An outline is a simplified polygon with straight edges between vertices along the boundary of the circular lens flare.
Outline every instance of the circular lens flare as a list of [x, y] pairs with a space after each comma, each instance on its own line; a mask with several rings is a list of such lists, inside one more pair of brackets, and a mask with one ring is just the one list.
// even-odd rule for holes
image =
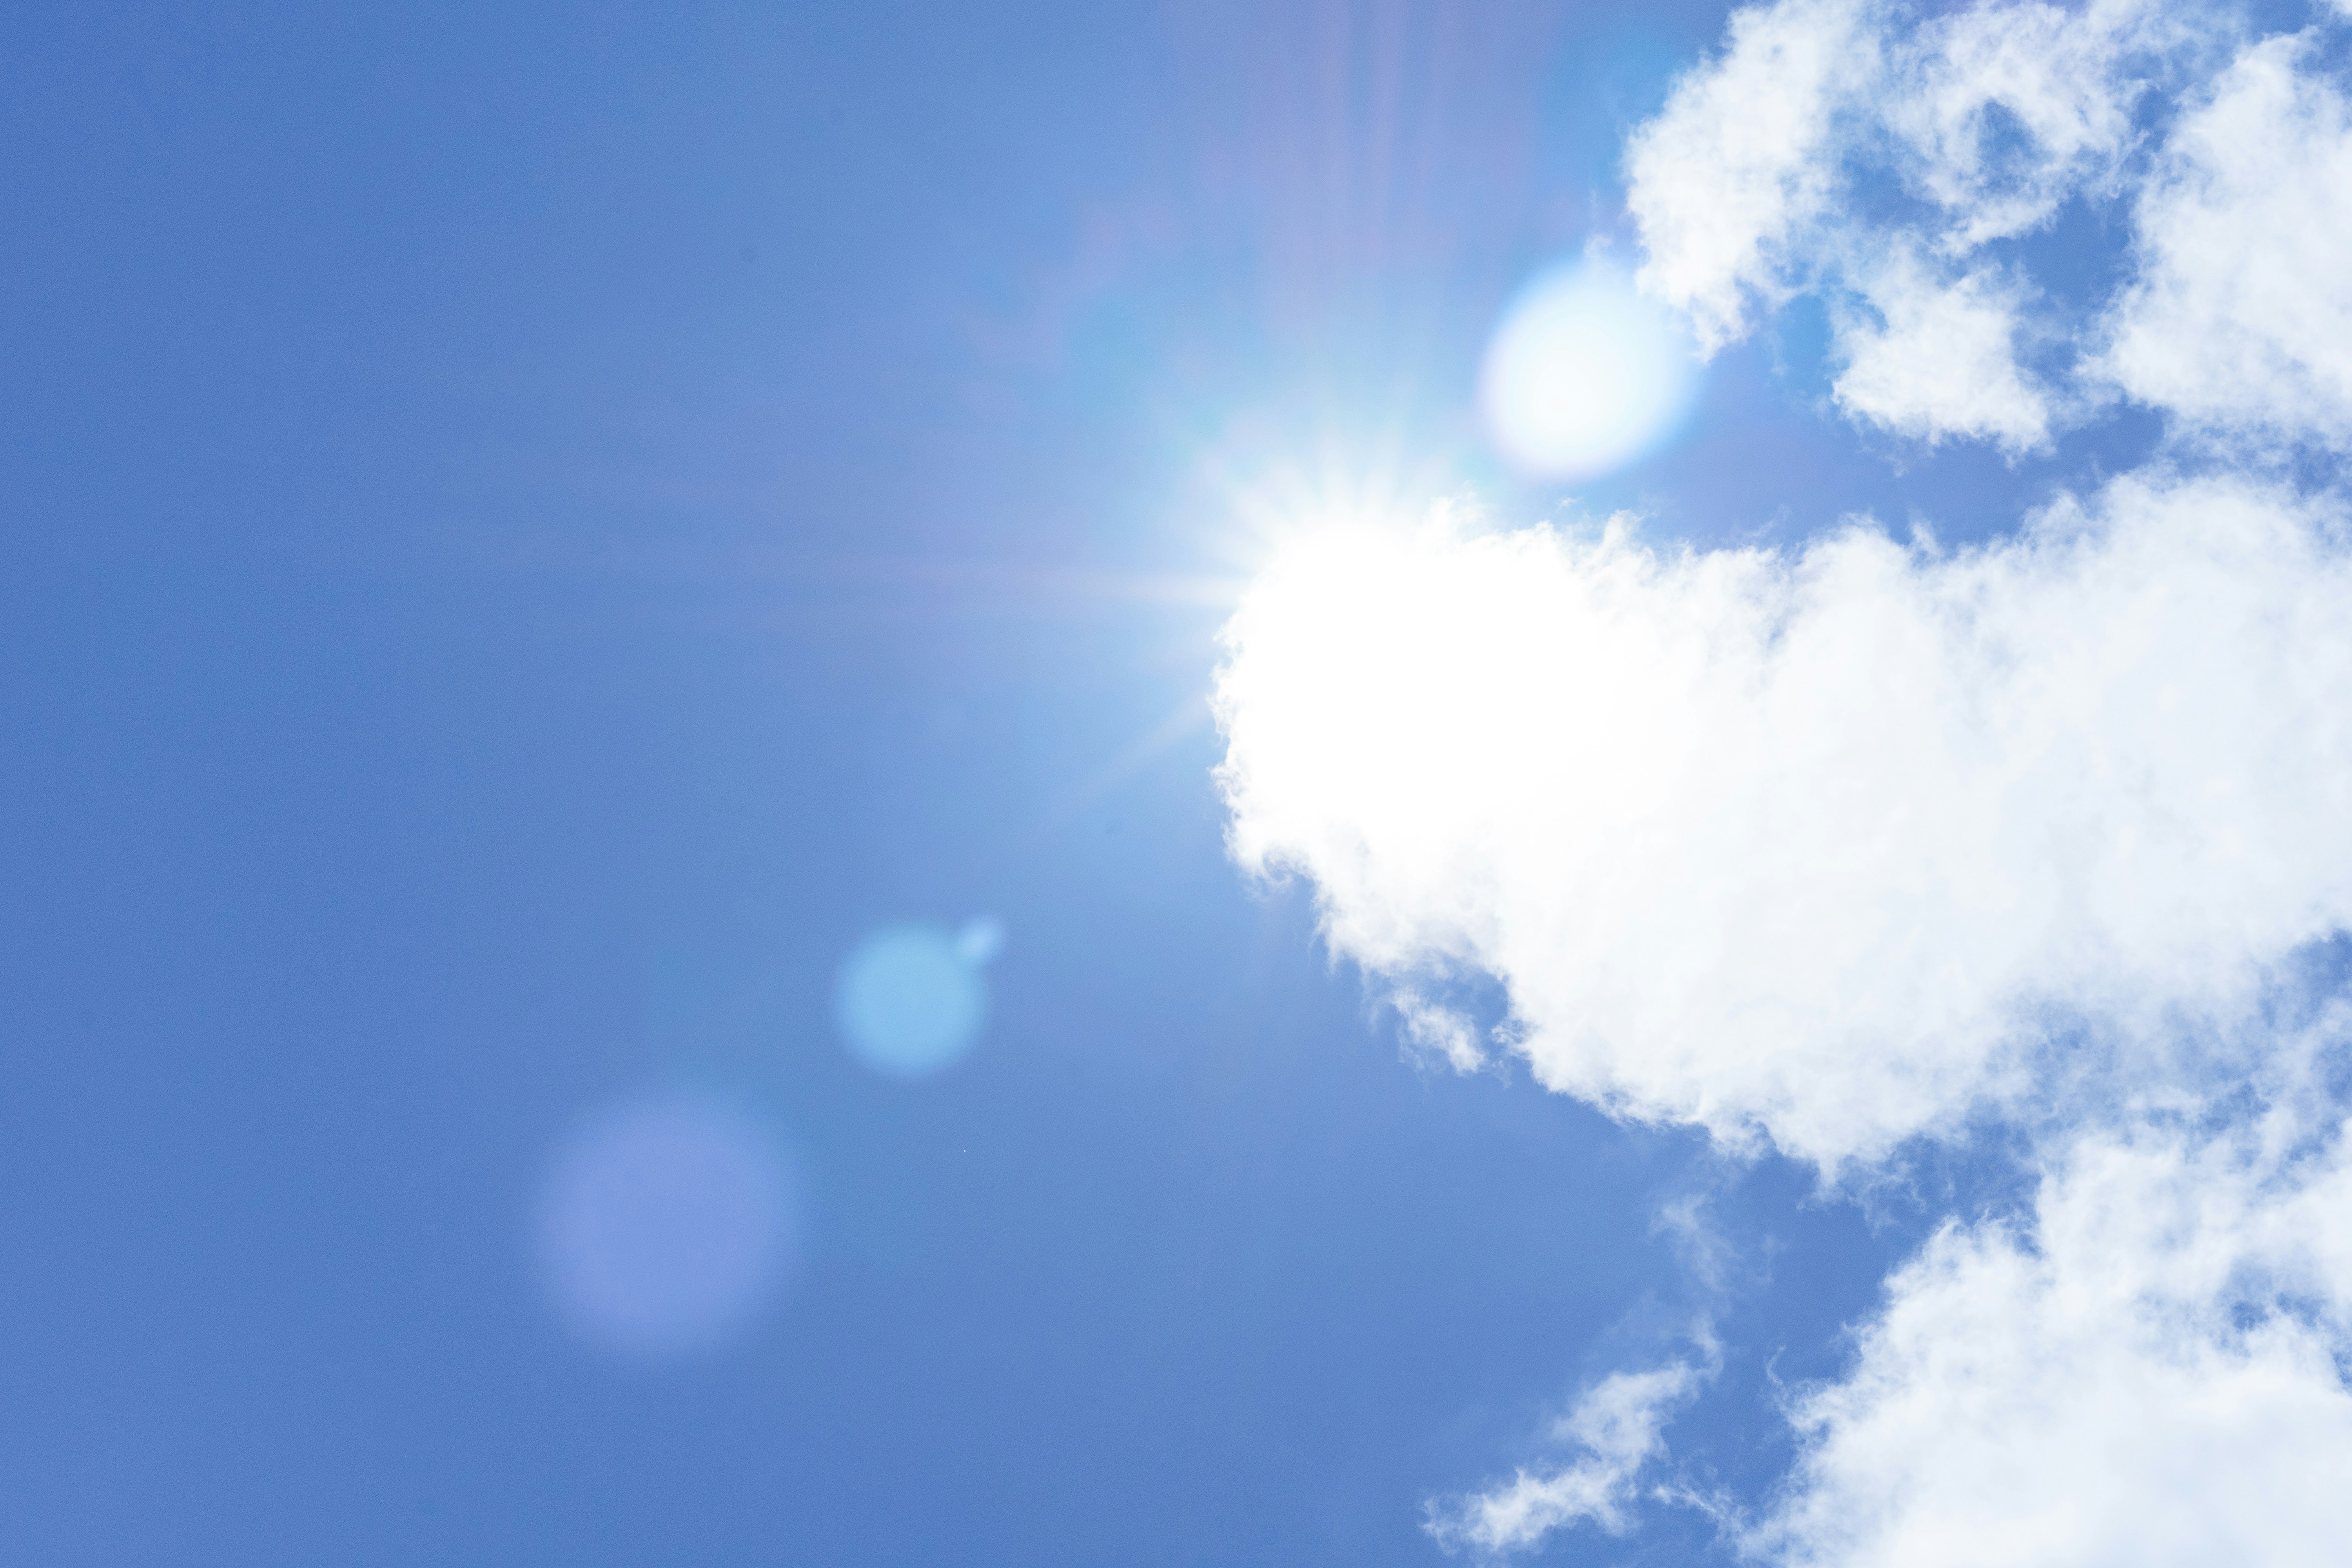
[[1487, 351], [1480, 380], [1482, 411], [1494, 446], [1511, 465], [1534, 478], [1574, 479], [1596, 477], [1654, 452], [1675, 434], [1701, 380], [1698, 362], [1687, 329], [1674, 313], [1641, 293], [1628, 273], [1604, 261], [1590, 259], [1538, 276], [1507, 308]]
[[603, 1348], [635, 1354], [663, 1356], [709, 1347], [748, 1325], [788, 1272], [797, 1231], [790, 1179], [778, 1149], [755, 1125], [720, 1103], [677, 1093], [626, 1102], [588, 1121], [560, 1151], [542, 1194], [539, 1221], [541, 1252], [550, 1289], [563, 1318], [587, 1341]]
[[886, 1075], [911, 1080], [926, 1078], [961, 1059], [975, 1042], [987, 1013], [988, 987], [984, 966], [1003, 940], [1000, 923], [982, 919], [957, 933], [927, 924], [893, 925], [872, 933], [849, 955], [839, 974], [835, 995], [836, 1021], [853, 1054], [865, 1065]]

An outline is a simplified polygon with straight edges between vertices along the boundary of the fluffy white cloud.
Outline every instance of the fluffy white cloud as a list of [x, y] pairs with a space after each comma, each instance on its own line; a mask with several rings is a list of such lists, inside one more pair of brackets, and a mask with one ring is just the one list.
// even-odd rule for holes
[[1706, 1378], [1704, 1370], [1685, 1362], [1658, 1368], [1612, 1374], [1590, 1390], [1556, 1426], [1552, 1436], [1579, 1451], [1573, 1462], [1542, 1473], [1520, 1469], [1512, 1480], [1470, 1496], [1431, 1506], [1426, 1529], [1442, 1545], [1488, 1555], [1525, 1549], [1562, 1526], [1589, 1521], [1608, 1531], [1622, 1533], [1630, 1522], [1627, 1512], [1642, 1469], [1664, 1452], [1663, 1427]]
[[2021, 308], [2017, 290], [1987, 268], [1942, 283], [1908, 250], [1899, 250], [1885, 261], [1861, 291], [1869, 314], [1848, 317], [1840, 327], [1847, 362], [1833, 384], [1834, 398], [1848, 414], [1884, 428], [1934, 443], [1948, 437], [1984, 438], [2020, 452], [2046, 446], [2052, 414], [2047, 396], [2019, 367], [2016, 350]]
[[[1893, 134], [1893, 172], [1930, 204], [1940, 248], [1957, 254], [2038, 228], [2077, 192], [2108, 185], [2134, 139], [2131, 111], [2173, 37], [2145, 0], [2097, 0], [2082, 7], [2035, 4], [1984, 4], [1951, 10], [1905, 32], [1899, 7], [1885, 7], [1877, 17], [1894, 39], [1885, 52], [1895, 67], [1866, 112], [1880, 115]], [[1849, 163], [1869, 153], [1857, 145], [1848, 150]]]
[[2219, 1563], [2334, 1565], [2352, 1538], [2352, 1398], [2338, 1370], [2352, 1317], [2352, 1174], [2339, 1129], [2297, 1160], [2247, 1136], [2206, 1141], [2147, 1131], [2092, 1136], [2044, 1180], [2029, 1226], [1950, 1225], [1889, 1281], [1885, 1310], [1864, 1332], [1851, 1376], [1811, 1394], [1796, 1411], [1806, 1450], [1779, 1510], [1744, 1542], [1755, 1556], [1823, 1568], [1953, 1568], [1997, 1562], [2006, 1568], [2198, 1568]]
[[2133, 140], [2131, 111], [2168, 37], [2144, 0], [2105, 0], [2082, 9], [2037, 4], [1983, 4], [1910, 26], [1902, 7], [1869, 0], [1786, 0], [1735, 12], [1718, 56], [1679, 80], [1660, 115], [1635, 131], [1627, 146], [1628, 203], [1648, 254], [1643, 283], [1692, 315], [1710, 349], [1747, 331], [1751, 300], [1770, 304], [1799, 289], [1835, 283], [1870, 232], [1885, 232], [1892, 197], [1908, 200], [1903, 226], [1925, 253], [1952, 259], [2045, 224], [2072, 195], [2109, 184]]
[[1823, 212], [1837, 191], [1836, 173], [1827, 154], [1837, 109], [1876, 80], [1875, 36], [1864, 26], [1867, 8], [1856, 0], [1790, 0], [1786, 5], [1735, 12], [1726, 50], [1716, 65], [1682, 81], [1666, 113], [1636, 132], [1627, 149], [1632, 205], [1650, 253], [1643, 282], [1692, 315], [1703, 344], [1710, 350], [1746, 332], [1748, 294], [1778, 298], [1791, 236]]
[[2056, 1034], [2091, 1026], [2119, 1052], [2166, 1011], [2225, 1020], [2255, 1000], [2268, 965], [2352, 918], [2352, 571], [2336, 510], [2238, 480], [2137, 477], [2043, 513], [2016, 539], [1948, 555], [1855, 525], [1792, 552], [1654, 551], [1619, 529], [1583, 542], [1548, 529], [1483, 533], [1452, 522], [1302, 536], [1260, 574], [1232, 621], [1218, 692], [1233, 850], [1246, 867], [1310, 876], [1334, 949], [1411, 990], [1451, 972], [1491, 974], [1508, 993], [1511, 1037], [1542, 1082], [1635, 1118], [1696, 1122], [1737, 1143], [1757, 1132], [1826, 1166], [1874, 1156], [2023, 1089]]
[[2115, 309], [2111, 343], [2097, 365], [2134, 398], [2178, 411], [2206, 426], [2262, 441], [2303, 440], [2352, 449], [2352, 107], [2335, 83], [2308, 69], [2314, 40], [2299, 36], [2269, 39], [2244, 51], [2171, 136], [2158, 171], [2137, 199], [2137, 227], [2142, 254], [2140, 270]]
[[[2337, 1563], [2352, 1535], [2352, 1107], [2342, 1084], [2352, 1016], [2289, 1030], [2279, 1012], [2310, 1002], [2302, 955], [2352, 927], [2352, 546], [2344, 485], [2281, 458], [2352, 452], [2352, 89], [2335, 19], [2264, 39], [2241, 14], [2102, 0], [2077, 8], [1994, 1], [1925, 15], [1882, 0], [1783, 0], [1746, 9], [1628, 146], [1629, 204], [1647, 251], [1643, 286], [1688, 314], [1711, 349], [1801, 290], [1828, 302], [1837, 405], [1855, 422], [1911, 438], [2035, 450], [2121, 396], [2168, 416], [2161, 459], [2063, 499], [1986, 546], [1948, 552], [1852, 521], [1795, 550], [1677, 551], [1643, 544], [1622, 520], [1594, 533], [1486, 530], [1459, 516], [1303, 533], [1282, 545], [1233, 616], [1217, 694], [1233, 852], [1245, 867], [1311, 879], [1329, 944], [1386, 986], [1412, 1041], [1466, 1069], [1497, 1047], [1521, 1054], [1540, 1081], [1626, 1118], [1699, 1125], [1736, 1150], [1770, 1142], [1832, 1173], [1867, 1173], [1913, 1137], [1966, 1138], [1992, 1118], [2042, 1173], [2027, 1215], [1954, 1221], [1892, 1277], [1845, 1374], [1801, 1395], [1797, 1468], [1734, 1542], [1755, 1558], [1825, 1568]], [[1436, 1510], [1431, 1528], [1446, 1545], [1504, 1553], [1575, 1521], [1623, 1530], [1696, 1372], [1685, 1366], [1604, 1381], [1564, 1432], [1578, 1456]], [[2089, 300], [2042, 284], [2021, 243], [2078, 201], [2131, 237], [2118, 280]], [[1488, 1040], [1444, 1003], [1449, 981], [1497, 981], [1508, 1015]]]
[[[2232, 12], [2194, 17], [2134, 0], [2105, 0], [2080, 9], [2037, 4], [1979, 4], [1921, 20], [1901, 6], [1853, 0], [1786, 0], [1735, 13], [1720, 54], [1686, 76], [1628, 147], [1629, 206], [1645, 246], [1644, 287], [1689, 313], [1709, 350], [1745, 335], [1757, 308], [1815, 290], [1833, 307], [1838, 401], [1853, 416], [1915, 438], [1987, 438], [2013, 452], [2043, 447], [2058, 416], [2095, 410], [2116, 391], [2210, 432], [2352, 448], [2352, 141], [2341, 77], [2313, 33], [2243, 41]], [[2018, 353], [2019, 301], [2036, 293], [2014, 256], [1993, 247], [2043, 227], [2076, 199], [2133, 225], [2139, 265], [2108, 299], [2033, 312], [2075, 342], [2038, 366]], [[2186, 106], [2151, 133], [2134, 116], [2151, 100]]]

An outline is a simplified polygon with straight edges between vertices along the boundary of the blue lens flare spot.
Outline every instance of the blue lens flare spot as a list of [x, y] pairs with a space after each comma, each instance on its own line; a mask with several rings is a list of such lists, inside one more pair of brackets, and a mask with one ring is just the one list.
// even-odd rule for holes
[[992, 921], [976, 921], [957, 933], [930, 924], [910, 923], [884, 927], [863, 941], [841, 967], [835, 995], [836, 1022], [852, 1053], [867, 1067], [885, 1075], [910, 1080], [928, 1078], [961, 1058], [974, 1046], [987, 1013], [989, 997], [984, 965], [1002, 942], [1002, 926]]

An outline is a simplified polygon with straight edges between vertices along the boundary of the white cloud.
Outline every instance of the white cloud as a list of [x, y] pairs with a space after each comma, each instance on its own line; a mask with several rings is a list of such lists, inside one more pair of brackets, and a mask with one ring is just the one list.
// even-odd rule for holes
[[[1918, 250], [1964, 264], [1969, 252], [2041, 226], [2075, 193], [2108, 186], [2134, 141], [2131, 111], [2171, 39], [2144, 0], [2105, 0], [2080, 9], [2037, 4], [1982, 4], [1913, 26], [1901, 6], [1859, 0], [1785, 0], [1733, 13], [1720, 54], [1678, 80], [1662, 113], [1635, 131], [1627, 143], [1628, 205], [1648, 255], [1643, 285], [1691, 314], [1710, 351], [1746, 333], [1751, 300], [1770, 305], [1806, 287], [1838, 287], [1859, 238], [1896, 226], [1916, 237]], [[1898, 195], [1910, 203], [1899, 221], [1885, 216]]]
[[[2352, 930], [2352, 546], [2343, 485], [2286, 480], [2283, 455], [2352, 451], [2352, 87], [2334, 20], [2267, 39], [2237, 10], [1986, 3], [1927, 16], [1884, 0], [1783, 0], [1743, 10], [1626, 150], [1644, 289], [1689, 315], [1711, 351], [1800, 291], [1828, 304], [1835, 402], [1850, 419], [1916, 441], [1982, 440], [2017, 455], [2126, 397], [2168, 416], [2160, 459], [2059, 500], [2004, 539], [1959, 552], [1897, 542], [1864, 521], [1789, 550], [1663, 550], [1617, 519], [1597, 533], [1485, 530], [1458, 515], [1302, 534], [1283, 543], [1233, 616], [1217, 695], [1233, 853], [1245, 868], [1311, 879], [1328, 940], [1396, 1000], [1409, 1039], [1467, 1069], [1489, 1058], [1445, 987], [1487, 976], [1508, 1004], [1493, 1038], [1546, 1084], [1631, 1119], [1701, 1126], [1735, 1152], [1769, 1142], [1832, 1174], [1874, 1173], [1911, 1138], [1966, 1139], [1993, 1118], [2042, 1173], [2028, 1215], [1956, 1218], [1892, 1277], [1844, 1374], [1801, 1395], [1797, 1468], [1734, 1542], [1754, 1558], [1826, 1568], [2337, 1563], [2352, 1535], [2352, 1111], [2341, 1079], [2352, 1016], [2290, 1030], [2311, 944]], [[1502, 1553], [1572, 1522], [1628, 1530], [1667, 1415], [1700, 1374], [1685, 1366], [1604, 1381], [1579, 1409], [1575, 1458], [1454, 1501], [1431, 1524], [1447, 1545]], [[2086, 299], [2034, 275], [2029, 237], [2077, 202], [2130, 239], [2120, 277]]]
[[1232, 619], [1218, 693], [1233, 851], [1246, 867], [1309, 875], [1334, 949], [1410, 989], [1444, 973], [1482, 972], [1503, 983], [1519, 1049], [1542, 1082], [1637, 1119], [1696, 1122], [1737, 1143], [1757, 1132], [1825, 1165], [1870, 1157], [2015, 1094], [2058, 1027], [2091, 1021], [2120, 1040], [2168, 1008], [2220, 1020], [2254, 1001], [2267, 967], [2352, 917], [2352, 571], [2336, 510], [2242, 481], [2138, 477], [2044, 513], [2018, 539], [1944, 556], [1853, 526], [1796, 551], [1656, 552], [1618, 530], [1582, 542], [1547, 529], [1485, 534], [1450, 523], [1303, 536], [1266, 567]]
[[2015, 353], [2023, 300], [1988, 268], [1943, 283], [1909, 250], [1898, 250], [1885, 262], [1862, 290], [1870, 315], [1849, 318], [1839, 332], [1847, 362], [1833, 385], [1834, 399], [1849, 414], [1884, 428], [1934, 443], [1948, 437], [1985, 438], [2016, 452], [2046, 447], [2052, 424], [2047, 396], [2021, 370]]
[[2352, 108], [2335, 84], [2308, 68], [2314, 42], [2301, 36], [2269, 39], [2244, 51], [2171, 136], [2157, 173], [2137, 198], [2140, 270], [2116, 307], [2110, 345], [2096, 367], [2137, 399], [2173, 410], [2205, 426], [2262, 440], [2306, 440], [2352, 449]]
[[[2338, 66], [2312, 32], [2242, 42], [2233, 12], [2191, 16], [2132, 0], [2081, 7], [1982, 3], [1921, 21], [1899, 5], [1783, 0], [1734, 14], [1722, 53], [1679, 80], [1664, 109], [1628, 142], [1628, 205], [1647, 251], [1643, 286], [1690, 315], [1710, 352], [1750, 331], [1755, 308], [1816, 291], [1833, 308], [1838, 401], [1853, 416], [1910, 437], [1988, 439], [2013, 452], [2042, 447], [2056, 416], [2103, 407], [2116, 391], [2171, 414], [2185, 431], [2352, 447], [2352, 121]], [[2103, 299], [2031, 312], [2084, 351], [2029, 371], [2014, 355], [2014, 331], [2035, 281], [1992, 247], [2044, 227], [2075, 199], [2132, 224], [2137, 268]], [[2135, 119], [2151, 97], [2186, 108], [2173, 121]]]
[[[1874, 109], [1894, 133], [1895, 172], [1937, 211], [1941, 247], [1956, 255], [2046, 224], [2069, 195], [2106, 184], [2133, 141], [2131, 109], [2145, 89], [2138, 69], [2152, 64], [2154, 8], [2139, 0], [2101, 0], [2082, 8], [2037, 4], [1992, 4], [1956, 9], [1920, 26], [1889, 48], [1899, 66]], [[1901, 15], [1890, 10], [1882, 26]]]
[[1869, 8], [1856, 0], [1790, 0], [1783, 5], [1733, 13], [1727, 47], [1717, 63], [1680, 82], [1666, 112], [1637, 132], [1628, 144], [1629, 201], [1650, 255], [1642, 280], [1663, 299], [1691, 312], [1703, 344], [1710, 350], [1746, 333], [1748, 294], [1779, 297], [1790, 237], [1822, 211], [1835, 192], [1835, 174], [1825, 156], [1837, 108], [1876, 79], [1875, 35], [1864, 26]]
[[1400, 1026], [1405, 1039], [1419, 1049], [1442, 1058], [1458, 1071], [1473, 1071], [1485, 1065], [1488, 1059], [1479, 1042], [1474, 1024], [1459, 1012], [1433, 1003], [1408, 987], [1400, 987], [1390, 996], [1391, 1003], [1399, 1015]]
[[2200, 1568], [2209, 1563], [2336, 1564], [2352, 1538], [2352, 1398], [2338, 1369], [2352, 1322], [2352, 1173], [2338, 1130], [2322, 1152], [2292, 1162], [2242, 1136], [2207, 1142], [2147, 1131], [2091, 1136], [2045, 1180], [2027, 1231], [1990, 1222], [1948, 1227], [1888, 1282], [1886, 1309], [1865, 1331], [1850, 1376], [1811, 1393], [1796, 1410], [1806, 1450], [1779, 1510], [1744, 1542], [1750, 1554], [1822, 1568], [1951, 1568], [1996, 1562], [2007, 1568]]
[[1496, 1555], [1531, 1547], [1554, 1530], [1584, 1521], [1616, 1534], [1629, 1528], [1628, 1510], [1643, 1468], [1664, 1452], [1663, 1428], [1673, 1414], [1695, 1394], [1706, 1373], [1685, 1362], [1639, 1372], [1613, 1373], [1589, 1391], [1554, 1429], [1554, 1440], [1572, 1445], [1580, 1456], [1571, 1463], [1546, 1471], [1519, 1470], [1512, 1479], [1475, 1494], [1431, 1506], [1426, 1529], [1448, 1551], [1465, 1549], [1481, 1555]]

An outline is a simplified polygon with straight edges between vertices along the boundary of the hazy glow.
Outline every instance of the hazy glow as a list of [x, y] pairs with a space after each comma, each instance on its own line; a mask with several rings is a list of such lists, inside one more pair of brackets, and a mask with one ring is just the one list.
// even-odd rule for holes
[[1489, 346], [1482, 374], [1481, 405], [1492, 440], [1507, 461], [1532, 476], [1570, 479], [1594, 477], [1643, 456], [1672, 436], [1688, 408], [1700, 379], [1697, 360], [1687, 331], [1672, 312], [1639, 292], [1630, 276], [1603, 261], [1591, 260], [1538, 277], [1508, 307]]
[[787, 1271], [796, 1230], [790, 1183], [774, 1142], [726, 1106], [693, 1096], [676, 1095], [626, 1103], [591, 1121], [561, 1150], [541, 1200], [539, 1237], [547, 1282], [563, 1318], [584, 1338], [604, 1348], [639, 1354], [667, 1354], [706, 1347], [749, 1323]]
[[886, 927], [866, 938], [845, 962], [838, 979], [835, 998], [836, 1021], [853, 1054], [867, 1067], [889, 1076], [909, 1079], [927, 1078], [963, 1058], [976, 1041], [986, 1015], [989, 993], [983, 967], [1003, 942], [1002, 922], [983, 917], [968, 923], [960, 933], [919, 922]]

